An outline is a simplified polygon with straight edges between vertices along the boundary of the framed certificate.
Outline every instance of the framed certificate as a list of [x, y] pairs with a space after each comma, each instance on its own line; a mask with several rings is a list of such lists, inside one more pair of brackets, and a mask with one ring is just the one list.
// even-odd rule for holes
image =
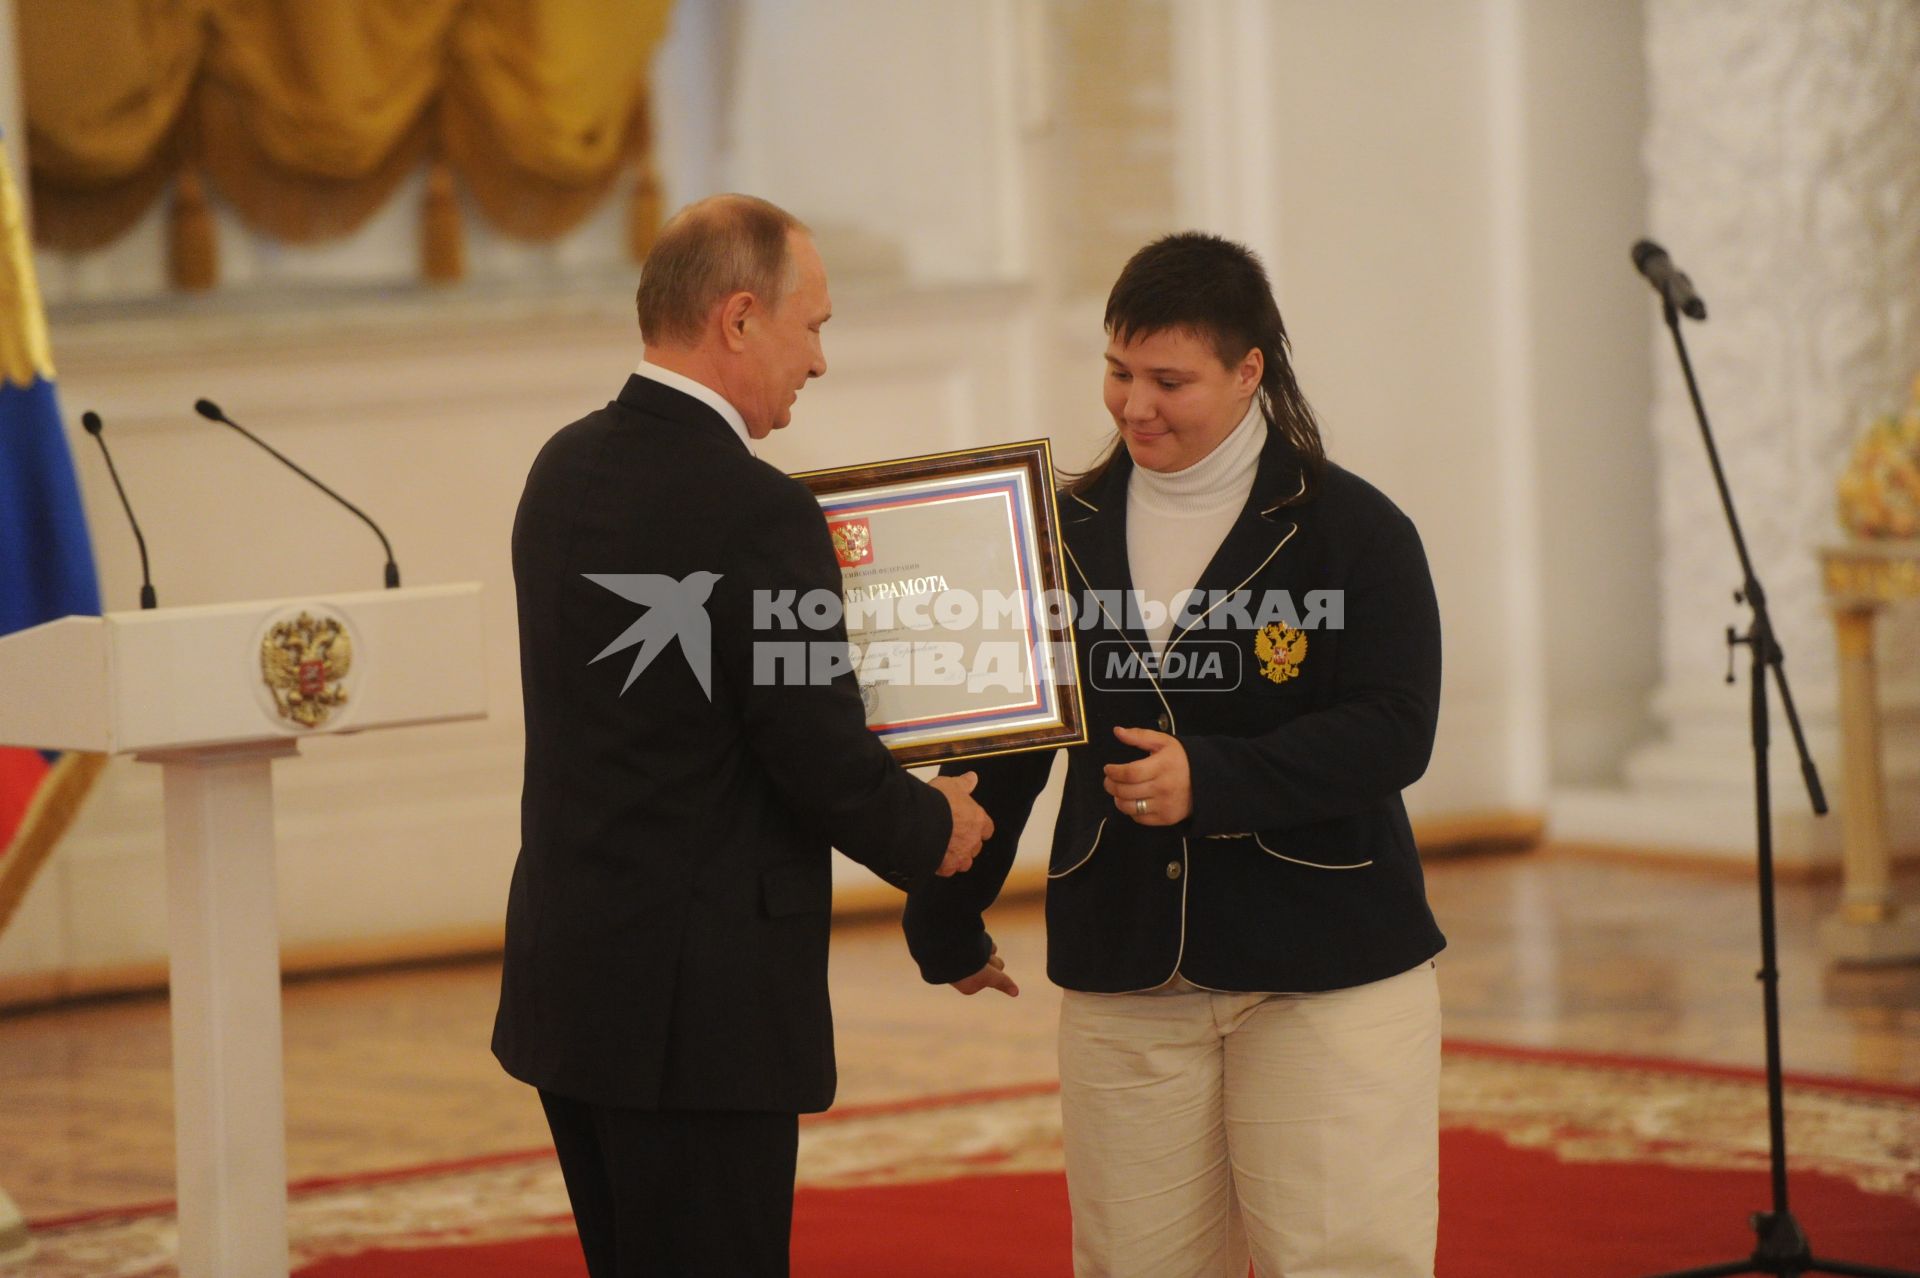
[[869, 725], [903, 764], [937, 762], [1082, 743], [1086, 732], [1064, 576], [1049, 443], [1038, 440], [798, 474], [820, 500], [842, 571], [842, 605]]

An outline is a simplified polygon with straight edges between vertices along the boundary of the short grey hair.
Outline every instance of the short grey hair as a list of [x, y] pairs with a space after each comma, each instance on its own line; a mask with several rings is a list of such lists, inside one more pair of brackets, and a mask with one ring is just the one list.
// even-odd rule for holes
[[678, 211], [661, 230], [644, 263], [636, 300], [642, 340], [649, 344], [692, 344], [698, 342], [712, 307], [734, 293], [749, 292], [774, 307], [795, 284], [797, 268], [788, 247], [789, 233], [808, 229], [791, 214], [766, 200], [742, 194], [723, 194], [705, 198]]

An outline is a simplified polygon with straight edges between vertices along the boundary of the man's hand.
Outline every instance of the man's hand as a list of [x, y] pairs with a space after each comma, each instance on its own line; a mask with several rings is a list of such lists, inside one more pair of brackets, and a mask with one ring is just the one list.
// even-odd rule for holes
[[970, 996], [988, 988], [997, 989], [1009, 997], [1017, 997], [1019, 993], [1018, 985], [1004, 972], [1005, 963], [1000, 957], [996, 946], [985, 966], [974, 974], [960, 981], [952, 982], [951, 986], [961, 994]]
[[1124, 744], [1147, 752], [1147, 757], [1129, 764], [1104, 766], [1104, 789], [1114, 797], [1116, 809], [1142, 826], [1168, 826], [1187, 819], [1193, 809], [1188, 758], [1178, 739], [1170, 735], [1146, 729], [1114, 727], [1114, 735]]
[[970, 772], [956, 776], [936, 776], [929, 784], [945, 796], [951, 808], [952, 831], [946, 853], [935, 875], [945, 877], [969, 869], [982, 844], [993, 833], [993, 823], [983, 808], [970, 797], [978, 781], [977, 773]]

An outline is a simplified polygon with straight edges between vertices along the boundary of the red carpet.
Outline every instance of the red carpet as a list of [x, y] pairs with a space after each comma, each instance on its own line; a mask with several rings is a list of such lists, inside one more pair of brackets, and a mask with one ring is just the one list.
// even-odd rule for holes
[[[1768, 1206], [1768, 1177], [1764, 1174], [1679, 1170], [1655, 1165], [1563, 1163], [1551, 1152], [1511, 1149], [1495, 1136], [1456, 1129], [1443, 1134], [1441, 1228], [1437, 1274], [1447, 1278], [1508, 1278], [1520, 1275], [1611, 1278], [1728, 1261], [1749, 1255], [1755, 1242], [1746, 1220], [1752, 1211]], [[1822, 1255], [1865, 1263], [1914, 1266], [1920, 1259], [1920, 1203], [1888, 1195], [1868, 1194], [1830, 1175], [1791, 1173], [1788, 1186], [1791, 1208]]]
[[[800, 1190], [796, 1198], [794, 1278], [1024, 1278], [1028, 1275], [1067, 1275], [1071, 1272], [1065, 1184], [1058, 1173], [963, 1178], [958, 1180], [846, 1190]], [[297, 1270], [298, 1278], [579, 1278], [586, 1274], [575, 1239], [570, 1234], [486, 1246], [371, 1252], [310, 1265]]]
[[[1440, 1278], [1614, 1278], [1735, 1259], [1752, 1249], [1747, 1213], [1767, 1205], [1763, 1088], [1744, 1071], [1499, 1048], [1449, 1047], [1443, 1091]], [[1054, 1278], [1071, 1273], [1069, 1225], [1052, 1089], [1038, 1088], [843, 1111], [804, 1125], [794, 1244], [796, 1278]], [[290, 1214], [298, 1278], [577, 1278], [584, 1274], [551, 1154], [534, 1152], [409, 1173], [313, 1182], [296, 1189]], [[1801, 1079], [1788, 1090], [1793, 1208], [1822, 1255], [1873, 1264], [1920, 1267], [1920, 1090]], [[150, 1212], [37, 1224], [43, 1255], [26, 1272], [49, 1277], [170, 1274], [166, 1216]]]
[[[1682, 1171], [1654, 1166], [1567, 1165], [1546, 1152], [1513, 1150], [1496, 1137], [1454, 1129], [1443, 1136], [1443, 1196], [1438, 1278], [1614, 1278], [1739, 1258], [1753, 1247], [1745, 1216], [1767, 1198], [1767, 1177], [1741, 1173]], [[848, 1190], [802, 1190], [796, 1200], [795, 1278], [1058, 1278], [1071, 1272], [1065, 1180], [1057, 1174], [994, 1176]], [[1920, 1204], [1862, 1192], [1829, 1176], [1795, 1175], [1788, 1186], [1793, 1208], [1821, 1252], [1832, 1257], [1883, 1265], [1920, 1263]], [[575, 1241], [567, 1236], [461, 1248], [372, 1252], [303, 1267], [299, 1278], [474, 1278], [478, 1275], [580, 1278], [585, 1273]]]

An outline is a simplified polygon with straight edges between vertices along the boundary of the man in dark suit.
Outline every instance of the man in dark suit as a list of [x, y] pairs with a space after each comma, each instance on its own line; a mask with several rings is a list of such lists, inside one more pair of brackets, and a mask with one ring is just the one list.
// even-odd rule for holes
[[779, 208], [746, 196], [717, 196], [681, 211], [663, 230], [644, 268], [637, 302], [646, 357], [615, 401], [556, 433], [534, 461], [512, 531], [527, 739], [520, 852], [509, 897], [503, 988], [492, 1048], [508, 1073], [540, 1089], [591, 1275], [786, 1275], [799, 1114], [827, 1109], [836, 1085], [827, 981], [832, 846], [904, 889], [966, 868], [992, 827], [969, 795], [972, 776], [923, 783], [901, 770], [865, 725], [860, 694], [850, 674], [812, 682], [769, 656], [797, 639], [845, 647], [845, 631], [783, 632], [777, 601], [840, 588], [840, 573], [823, 517], [809, 489], [753, 456], [748, 443], [786, 426], [799, 389], [826, 370], [819, 332], [831, 313], [824, 267], [804, 227]]

